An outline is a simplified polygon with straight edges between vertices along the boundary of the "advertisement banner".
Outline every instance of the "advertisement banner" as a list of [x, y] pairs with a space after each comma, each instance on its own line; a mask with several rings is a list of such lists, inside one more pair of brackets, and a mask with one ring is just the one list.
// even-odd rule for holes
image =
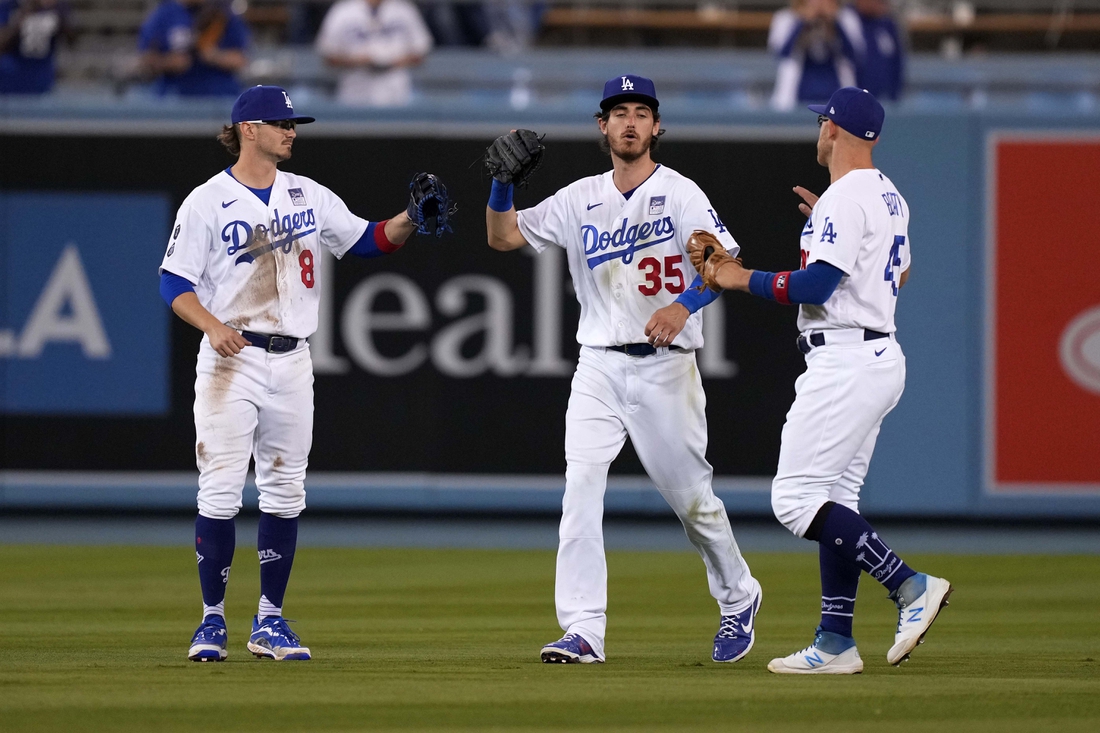
[[1095, 208], [1100, 186], [1100, 139], [1069, 139], [1052, 136], [1000, 136], [991, 140], [991, 200], [988, 260], [989, 317], [987, 321], [987, 485], [992, 493], [1063, 492], [1100, 494], [1100, 279], [1094, 272], [1098, 243]]
[[163, 251], [162, 239], [168, 220], [168, 199], [161, 195], [84, 193], [0, 193], [0, 275], [3, 279], [0, 310], [0, 411], [9, 414], [46, 415], [159, 415], [168, 412], [168, 321], [148, 272], [155, 270]]
[[[379, 221], [404, 210], [411, 176], [425, 169], [441, 176], [458, 205], [453, 234], [439, 239], [417, 235], [397, 253], [375, 259], [321, 257], [317, 279], [322, 295], [319, 330], [309, 339], [315, 374], [315, 417], [310, 472], [412, 472], [417, 475], [560, 476], [564, 473], [565, 413], [578, 352], [576, 333], [579, 311], [563, 250], [498, 252], [487, 247], [484, 218], [489, 182], [476, 165], [489, 140], [313, 138], [305, 128], [283, 168], [310, 177], [336, 192], [356, 214]], [[118, 417], [51, 415], [46, 405], [72, 406], [73, 395], [51, 396], [47, 378], [30, 384], [37, 406], [9, 419], [4, 441], [10, 469], [195, 471], [193, 371], [201, 333], [172, 315], [157, 293], [157, 269], [169, 240], [174, 211], [191, 190], [233, 162], [215, 140], [211, 138], [56, 138], [0, 138], [0, 154], [12, 164], [0, 170], [0, 186], [12, 187], [17, 169], [22, 186], [42, 190], [102, 190], [163, 192], [168, 211], [153, 223], [134, 209], [109, 208], [111, 219], [57, 233], [48, 265], [55, 266], [68, 241], [75, 241], [113, 351], [123, 349], [121, 338], [136, 337], [141, 350], [127, 358], [145, 381], [131, 380], [128, 399], [164, 409], [152, 380], [163, 374], [155, 358], [169, 349], [169, 404], [165, 416], [141, 415], [119, 395], [80, 398], [97, 404], [119, 401]], [[707, 454], [719, 477], [749, 477], [765, 490], [776, 465], [782, 425], [805, 361], [796, 347], [796, 309], [732, 292], [705, 309], [705, 348], [696, 355], [707, 396], [710, 442]], [[797, 268], [802, 217], [792, 185], [825, 190], [829, 172], [817, 164], [813, 142], [673, 142], [674, 131], [665, 138], [658, 160], [699, 183], [753, 267], [776, 271]], [[610, 162], [593, 141], [547, 139], [547, 158], [529, 188], [516, 191], [516, 207], [530, 207], [574, 180], [608, 170]], [[98, 278], [111, 270], [104, 255], [87, 250], [87, 232], [102, 232], [102, 246], [141, 247], [141, 254], [110, 255], [120, 278], [108, 288]], [[127, 331], [113, 334], [111, 300], [129, 293], [143, 300], [125, 304]], [[638, 475], [644, 472], [628, 443], [612, 473]], [[42, 221], [78, 223], [93, 212], [63, 215], [39, 212]], [[29, 305], [3, 328], [24, 331]], [[39, 293], [50, 270], [44, 264], [34, 286]], [[61, 163], [81, 156], [90, 163], [76, 168]], [[78, 344], [55, 347], [84, 358]]]

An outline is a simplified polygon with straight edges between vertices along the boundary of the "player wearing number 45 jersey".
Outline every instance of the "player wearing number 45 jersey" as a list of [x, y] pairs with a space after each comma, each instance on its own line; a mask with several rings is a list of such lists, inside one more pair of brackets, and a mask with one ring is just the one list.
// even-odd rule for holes
[[909, 274], [908, 205], [888, 178], [872, 165], [872, 152], [884, 120], [884, 109], [867, 91], [849, 87], [838, 90], [826, 105], [809, 107], [819, 115], [818, 161], [830, 170], [832, 184], [819, 199], [804, 189], [795, 189], [807, 202], [799, 208], [810, 217], [802, 234], [802, 271], [777, 273], [747, 270], [724, 254], [706, 259], [701, 271], [709, 286], [742, 290], [783, 303], [799, 303], [799, 345], [808, 367], [796, 382], [796, 397], [784, 424], [778, 470], [773, 483], [772, 504], [777, 517], [793, 534], [818, 542], [822, 591], [821, 622], [812, 645], [787, 657], [771, 660], [768, 670], [782, 674], [855, 674], [864, 669], [851, 632], [857, 586], [863, 570], [886, 587], [899, 612], [894, 642], [886, 657], [891, 664], [901, 664], [921, 641], [953, 591], [949, 581], [911, 570], [858, 513], [858, 497], [884, 416], [899, 402], [905, 382], [905, 356], [895, 336], [894, 314], [898, 293]]
[[601, 530], [608, 469], [629, 436], [650, 478], [683, 523], [688, 537], [704, 560], [712, 596], [717, 600], [722, 618], [711, 656], [717, 662], [734, 662], [747, 655], [753, 644], [761, 591], [736, 545], [724, 506], [711, 490], [712, 470], [705, 457], [707, 442], [705, 399], [693, 351], [703, 345], [700, 309], [718, 296], [693, 289], [684, 245], [693, 230], [706, 229], [735, 251], [737, 245], [698, 185], [650, 158], [660, 132], [658, 101], [651, 80], [629, 75], [608, 80], [597, 119], [614, 166], [611, 171], [574, 182], [536, 206], [517, 213], [512, 204], [512, 182], [524, 182], [544, 153], [538, 137], [523, 129], [496, 139], [485, 159], [495, 181], [486, 213], [489, 245], [498, 250], [564, 248], [581, 310], [577, 339], [582, 346], [566, 415], [566, 474], [555, 592], [558, 621], [566, 635], [541, 649], [543, 662], [604, 662], [608, 576]]
[[315, 120], [295, 113], [289, 96], [280, 87], [256, 86], [243, 93], [233, 106], [232, 121], [218, 138], [238, 161], [194, 190], [181, 205], [161, 267], [161, 293], [177, 315], [205, 333], [199, 349], [195, 394], [196, 454], [199, 476], [196, 548], [203, 603], [203, 620], [192, 640], [188, 656], [193, 661], [221, 661], [227, 657], [224, 600], [235, 544], [234, 518], [242, 505], [242, 492], [250, 460], [254, 456], [260, 511], [258, 543], [261, 597], [247, 647], [254, 655], [281, 660], [309, 660], [311, 655], [282, 617], [283, 600], [295, 552], [298, 518], [305, 506], [304, 478], [312, 440], [313, 378], [308, 338], [317, 329], [319, 301], [317, 260], [326, 249], [339, 258], [349, 253], [370, 258], [395, 251], [416, 230], [426, 231], [425, 211], [436, 215], [432, 221], [441, 234], [448, 212], [445, 190], [435, 177], [422, 173], [414, 179], [409, 209], [387, 220], [371, 223], [353, 214], [333, 192], [309, 179], [278, 170], [277, 164], [290, 158], [297, 125]]

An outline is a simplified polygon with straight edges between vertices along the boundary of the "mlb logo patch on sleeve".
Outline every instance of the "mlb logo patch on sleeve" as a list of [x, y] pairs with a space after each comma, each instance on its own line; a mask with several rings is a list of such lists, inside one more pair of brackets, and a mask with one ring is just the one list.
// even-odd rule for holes
[[663, 214], [665, 206], [666, 197], [662, 195], [663, 196], [655, 196], [650, 198], [649, 203], [649, 215], [658, 215]]
[[301, 188], [292, 188], [288, 189], [288, 193], [294, 206], [306, 206], [306, 202], [305, 197]]

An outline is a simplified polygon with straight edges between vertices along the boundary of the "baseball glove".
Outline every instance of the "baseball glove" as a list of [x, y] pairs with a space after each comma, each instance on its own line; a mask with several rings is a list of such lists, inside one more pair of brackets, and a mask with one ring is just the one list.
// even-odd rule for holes
[[[715, 278], [720, 267], [731, 262], [736, 262], [740, 267], [742, 263], [740, 258], [732, 257], [714, 234], [705, 230], [695, 230], [689, 238], [687, 246], [690, 261], [703, 280], [703, 286], [717, 292], [722, 290]], [[698, 290], [702, 291], [702, 286]]]
[[451, 202], [445, 186], [436, 175], [428, 173], [417, 173], [409, 184], [410, 197], [406, 212], [408, 217], [417, 227], [417, 232], [423, 234], [433, 234], [439, 238], [445, 232], [453, 232], [450, 221], [458, 206]]
[[520, 187], [526, 187], [529, 178], [541, 165], [545, 147], [535, 132], [529, 130], [519, 129], [499, 137], [486, 149], [483, 160], [487, 172], [494, 178], [504, 184], [514, 184]]

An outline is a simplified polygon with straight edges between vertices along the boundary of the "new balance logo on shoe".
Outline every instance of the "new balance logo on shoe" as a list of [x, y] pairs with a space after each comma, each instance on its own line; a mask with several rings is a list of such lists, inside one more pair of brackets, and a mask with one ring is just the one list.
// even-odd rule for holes
[[282, 559], [282, 555], [278, 554], [274, 549], [265, 549], [263, 550], [258, 550], [258, 556], [261, 565], [270, 562]]
[[919, 607], [914, 609], [907, 609], [911, 616], [906, 620], [906, 623], [913, 623], [921, 621], [920, 614], [924, 609], [923, 607]]
[[824, 661], [821, 657], [819, 653], [816, 652], [812, 655], [806, 655], [804, 658], [811, 668], [824, 664]]

